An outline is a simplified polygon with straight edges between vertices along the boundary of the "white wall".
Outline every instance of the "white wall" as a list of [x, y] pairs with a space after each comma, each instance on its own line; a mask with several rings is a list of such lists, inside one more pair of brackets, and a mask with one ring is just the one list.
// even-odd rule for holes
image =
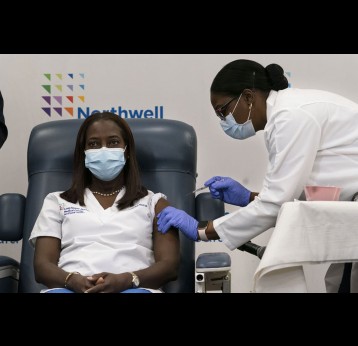
[[[246, 141], [237, 141], [225, 135], [210, 104], [209, 88], [215, 75], [224, 65], [233, 60], [241, 58], [251, 59], [266, 65], [274, 62], [280, 64], [290, 76], [289, 80], [293, 87], [322, 89], [338, 93], [358, 102], [357, 82], [358, 78], [358, 55], [352, 55], [193, 55], [141, 55], [0, 55], [0, 86], [5, 102], [5, 116], [10, 135], [0, 151], [0, 193], [17, 192], [26, 195], [27, 185], [26, 158], [27, 143], [32, 127], [43, 122], [61, 119], [59, 115], [48, 116], [41, 108], [47, 106], [42, 96], [49, 96], [41, 84], [63, 85], [62, 93], [53, 86], [54, 91], [51, 96], [64, 96], [75, 95], [74, 109], [88, 107], [101, 110], [120, 107], [130, 109], [152, 109], [156, 106], [163, 106], [164, 118], [181, 120], [195, 127], [198, 138], [198, 175], [197, 186], [201, 186], [207, 179], [214, 175], [230, 176], [240, 181], [249, 188], [256, 191], [260, 190], [267, 162], [267, 155], [261, 132]], [[252, 288], [252, 276], [258, 264], [258, 259], [251, 255], [238, 251], [230, 252], [219, 241], [205, 244], [197, 243], [197, 253], [212, 251], [228, 251], [232, 257], [232, 292], [249, 292]], [[20, 259], [20, 244], [0, 244], [0, 254]], [[271, 232], [269, 231], [252, 240], [262, 245], [266, 244]], [[44, 77], [44, 73], [52, 73], [51, 83]], [[67, 112], [63, 111], [62, 119], [72, 118]], [[73, 93], [66, 85], [73, 83], [75, 87]], [[66, 73], [74, 73], [76, 77], [72, 80]], [[70, 100], [66, 100], [62, 106], [71, 106]], [[62, 82], [55, 74], [63, 73]], [[85, 96], [85, 103], [81, 101], [77, 96]], [[85, 90], [80, 89], [79, 84], [85, 84]], [[236, 209], [226, 206], [229, 212]], [[84, 73], [83, 79], [78, 73]], [[76, 111], [73, 117], [77, 118]]]

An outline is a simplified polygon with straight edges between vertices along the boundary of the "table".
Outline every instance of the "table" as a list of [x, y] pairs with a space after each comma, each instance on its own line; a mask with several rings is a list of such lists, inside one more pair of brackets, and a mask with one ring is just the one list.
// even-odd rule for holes
[[303, 269], [303, 264], [358, 262], [358, 202], [332, 201], [295, 201], [284, 203], [281, 207], [274, 230], [268, 244], [264, 255], [254, 275], [254, 292], [308, 292]]

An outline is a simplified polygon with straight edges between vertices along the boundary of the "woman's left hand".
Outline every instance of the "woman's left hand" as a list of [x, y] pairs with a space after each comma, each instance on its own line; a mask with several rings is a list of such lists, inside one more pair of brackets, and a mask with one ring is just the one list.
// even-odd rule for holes
[[85, 293], [118, 293], [132, 287], [132, 275], [128, 272], [120, 274], [115, 274], [104, 272], [103, 273], [95, 274], [86, 278], [95, 284], [95, 286], [85, 291]]

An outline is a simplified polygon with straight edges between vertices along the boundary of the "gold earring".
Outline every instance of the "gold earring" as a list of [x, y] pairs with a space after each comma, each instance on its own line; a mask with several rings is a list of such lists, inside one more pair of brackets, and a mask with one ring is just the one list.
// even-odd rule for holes
[[251, 110], [252, 106], [252, 102], [249, 107], [249, 110]]

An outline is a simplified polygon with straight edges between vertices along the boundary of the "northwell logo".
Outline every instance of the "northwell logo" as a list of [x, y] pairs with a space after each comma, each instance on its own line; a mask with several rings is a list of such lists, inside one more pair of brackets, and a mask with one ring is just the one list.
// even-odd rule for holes
[[155, 106], [150, 109], [126, 109], [121, 106], [112, 106], [104, 110], [92, 109], [85, 104], [86, 99], [85, 94], [85, 73], [43, 73], [44, 82], [41, 86], [47, 93], [41, 97], [44, 107], [41, 107], [44, 112], [49, 116], [62, 116], [66, 115], [71, 117], [86, 118], [95, 113], [103, 111], [107, 111], [116, 114], [122, 118], [164, 118], [164, 106]]
[[[153, 110], [151, 109], [140, 110], [136, 109], [132, 110], [133, 109], [124, 109], [120, 106], [116, 107], [113, 107], [109, 109], [103, 110], [104, 111], [111, 112], [118, 115], [122, 118], [158, 118], [163, 119], [164, 111], [162, 106], [155, 106]], [[78, 107], [78, 119], [82, 116], [86, 118], [91, 115], [97, 112], [101, 112], [98, 110], [92, 110], [87, 106], [85, 109]]]
[[84, 81], [85, 77], [84, 73], [80, 73], [76, 74], [72, 73], [44, 73], [44, 84], [42, 84], [42, 88], [48, 93], [42, 97], [45, 106], [41, 109], [49, 116], [55, 115], [62, 116], [66, 114], [72, 117], [74, 116], [75, 106], [76, 104], [85, 102], [85, 86]]

